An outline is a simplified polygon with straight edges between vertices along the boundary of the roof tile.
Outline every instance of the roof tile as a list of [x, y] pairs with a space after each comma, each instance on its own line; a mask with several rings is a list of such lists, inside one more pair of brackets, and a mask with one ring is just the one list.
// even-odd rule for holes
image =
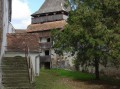
[[64, 26], [68, 23], [64, 20], [62, 20], [60, 21], [49, 22], [38, 24], [32, 24], [28, 26], [27, 31], [28, 32], [32, 32], [43, 31], [47, 30], [45, 31], [59, 28], [64, 28]]
[[45, 0], [44, 4], [41, 6], [39, 10], [32, 14], [32, 16], [39, 14], [47, 13], [61, 11], [68, 11], [66, 12], [70, 11], [70, 6], [69, 6], [66, 8], [64, 4], [66, 3], [66, 0]]
[[26, 50], [25, 49], [26, 45], [29, 47], [30, 51], [34, 52], [38, 52], [39, 50], [39, 38], [38, 34], [28, 33], [20, 33], [22, 34], [18, 33], [20, 34], [16, 33], [11, 33], [13, 34], [7, 34], [7, 51], [17, 52], [21, 52], [22, 50], [22, 52]]

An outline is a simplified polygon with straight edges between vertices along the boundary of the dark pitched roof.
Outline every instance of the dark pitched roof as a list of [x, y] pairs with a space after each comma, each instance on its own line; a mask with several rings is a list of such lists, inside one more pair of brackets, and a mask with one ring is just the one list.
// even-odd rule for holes
[[60, 11], [64, 11], [69, 12], [70, 10], [70, 6], [69, 6], [66, 8], [65, 6], [66, 0], [45, 0], [44, 4], [43, 4], [39, 10], [32, 14], [32, 16], [39, 14], [47, 13]]
[[28, 32], [32, 32], [45, 31], [53, 29], [61, 28], [60, 29], [64, 28], [64, 26], [68, 23], [64, 20], [62, 20], [60, 21], [48, 22], [40, 24], [32, 24], [28, 26], [27, 31]]
[[7, 34], [7, 51], [14, 52], [25, 52], [25, 50], [26, 44], [28, 46], [31, 52], [39, 52], [39, 38], [38, 34], [28, 33], [20, 33], [22, 34], [18, 33], [9, 33], [11, 34]]

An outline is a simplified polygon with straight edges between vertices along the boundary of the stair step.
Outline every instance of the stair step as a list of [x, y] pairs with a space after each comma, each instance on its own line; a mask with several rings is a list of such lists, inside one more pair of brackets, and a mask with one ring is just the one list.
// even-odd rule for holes
[[11, 83], [5, 84], [3, 82], [3, 86], [6, 87], [21, 87], [19, 88], [24, 87], [29, 87], [33, 85], [29, 83], [23, 83], [25, 82], [21, 83], [15, 83], [9, 84]]
[[15, 60], [13, 59], [20, 60], [25, 59], [25, 57], [4, 57], [3, 60]]
[[29, 79], [29, 73], [26, 59], [22, 57], [13, 57], [15, 58], [9, 57], [5, 57], [2, 61], [2, 66], [0, 66], [2, 69], [2, 83], [5, 88], [6, 89], [34, 89], [34, 88], [30, 82]]
[[13, 62], [11, 61], [16, 62], [28, 62], [24, 59], [20, 60], [14, 59], [5, 59], [7, 60], [3, 59], [2, 62]]
[[16, 76], [18, 77], [2, 77], [3, 80], [9, 80], [7, 81], [11, 80], [9, 81], [13, 80], [12, 81], [14, 80], [15, 82], [16, 79], [21, 80], [29, 80], [29, 77], [20, 77]]
[[13, 62], [11, 61], [16, 62], [26, 62], [28, 61], [24, 59], [20, 60], [14, 59], [10, 60], [8, 59], [4, 60], [3, 58], [2, 62]]
[[3, 59], [2, 62], [27, 62], [26, 59]]
[[11, 62], [5, 62], [4, 64], [4, 62], [1, 64], [8, 65], [26, 65], [28, 63], [22, 62], [24, 63], [19, 62], [17, 63], [13, 62], [9, 63]]
[[31, 87], [6, 87], [8, 88], [4, 88], [7, 89], [35, 89]]
[[8, 58], [3, 58], [2, 62], [3, 61], [10, 61], [21, 62], [26, 61], [26, 58], [17, 58], [19, 59], [15, 58], [10, 58], [12, 57]]
[[16, 84], [20, 84], [21, 82], [24, 83], [29, 83], [29, 79], [24, 80], [26, 79], [22, 80], [21, 79], [19, 80], [15, 79], [17, 80], [11, 80], [5, 79], [1, 81], [3, 82], [1, 83], [6, 84], [12, 84], [12, 85]]
[[24, 64], [14, 65], [8, 65], [6, 64], [5, 66], [5, 64], [0, 67], [14, 67], [18, 68], [23, 67], [27, 68], [28, 66]]
[[2, 73], [3, 76], [20, 76], [20, 75], [24, 76], [28, 75], [28, 71], [27, 73], [8, 73], [10, 74], [6, 73]]
[[27, 70], [29, 68], [25, 67], [3, 67], [2, 70]]
[[18, 72], [22, 73], [20, 72], [24, 73], [25, 71], [25, 73], [29, 71], [27, 70], [4, 70], [1, 72], [6, 73], [6, 72], [9, 73], [17, 73], [15, 72], [20, 73]]

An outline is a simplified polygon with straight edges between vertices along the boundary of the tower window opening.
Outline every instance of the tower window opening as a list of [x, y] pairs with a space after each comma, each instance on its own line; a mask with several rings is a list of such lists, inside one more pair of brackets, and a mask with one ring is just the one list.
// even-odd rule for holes
[[50, 42], [50, 38], [47, 38], [47, 42]]
[[49, 50], [46, 50], [45, 53], [45, 55], [49, 55]]

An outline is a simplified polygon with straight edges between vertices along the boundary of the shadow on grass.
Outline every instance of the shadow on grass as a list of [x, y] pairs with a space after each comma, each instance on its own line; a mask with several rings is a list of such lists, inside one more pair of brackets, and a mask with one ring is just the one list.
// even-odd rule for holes
[[120, 79], [114, 79], [110, 77], [104, 76], [101, 77], [100, 80], [95, 80], [95, 75], [93, 74], [88, 73], [84, 73], [76, 71], [72, 71], [59, 69], [53, 69], [49, 71], [51, 72], [57, 75], [57, 76], [66, 77], [71, 79], [75, 82], [83, 82], [88, 85], [101, 85], [104, 87], [101, 89], [120, 89]]

